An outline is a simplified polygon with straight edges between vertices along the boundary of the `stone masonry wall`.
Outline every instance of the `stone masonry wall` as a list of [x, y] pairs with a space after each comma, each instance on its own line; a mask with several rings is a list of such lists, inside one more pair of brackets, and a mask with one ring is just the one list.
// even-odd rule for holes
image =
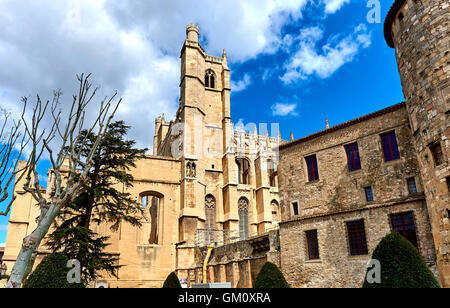
[[[447, 182], [450, 176], [450, 78], [450, 4], [448, 0], [413, 0], [401, 1], [397, 0], [388, 17], [385, 26], [387, 30], [392, 27], [390, 34], [396, 50], [396, 56], [404, 93], [411, 122], [412, 129], [428, 205], [441, 275], [441, 281], [444, 286], [450, 287], [450, 195]], [[437, 160], [432, 150], [436, 146], [441, 148], [438, 152], [442, 151], [441, 158]]]
[[[364, 279], [365, 266], [378, 242], [391, 231], [389, 215], [393, 213], [413, 212], [420, 252], [433, 268], [435, 261], [434, 249], [416, 155], [412, 142], [407, 113], [404, 104], [378, 111], [375, 116], [366, 116], [366, 120], [357, 121], [340, 129], [333, 129], [314, 138], [306, 138], [304, 142], [291, 143], [281, 148], [279, 169], [282, 221], [280, 225], [281, 267], [289, 283], [295, 287], [359, 287]], [[350, 256], [347, 232], [346, 221], [364, 219], [369, 255], [355, 257]], [[380, 134], [395, 131], [401, 159], [385, 162]], [[318, 230], [320, 261], [307, 261], [306, 237], [305, 231]], [[358, 143], [361, 165], [361, 170], [349, 172], [346, 152], [344, 146], [354, 142]], [[312, 154], [317, 156], [320, 181], [308, 182], [305, 157]], [[415, 178], [418, 193], [409, 193], [407, 182], [407, 178]], [[367, 203], [364, 189], [367, 185], [373, 188], [374, 201]], [[294, 216], [292, 204], [295, 200], [299, 206], [299, 215]]]

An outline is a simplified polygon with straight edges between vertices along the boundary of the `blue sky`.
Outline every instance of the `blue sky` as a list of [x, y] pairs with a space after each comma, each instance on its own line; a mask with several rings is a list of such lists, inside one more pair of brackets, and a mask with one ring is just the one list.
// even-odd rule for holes
[[[24, 0], [27, 5], [11, 0], [2, 0], [0, 6], [0, 65], [0, 106], [16, 114], [20, 111], [19, 98], [24, 95], [32, 96], [38, 93], [48, 98], [52, 90], [62, 88], [64, 93], [74, 93], [75, 73], [90, 72], [94, 73], [94, 83], [101, 85], [100, 96], [107, 95], [116, 90], [125, 101], [117, 115], [132, 127], [129, 137], [136, 140], [139, 146], [152, 148], [153, 120], [163, 112], [169, 120], [175, 115], [179, 94], [179, 54], [185, 35], [185, 26], [193, 22], [200, 26], [201, 41], [208, 54], [221, 56], [223, 48], [227, 49], [229, 64], [232, 71], [232, 89], [231, 106], [233, 123], [279, 123], [283, 139], [288, 140], [290, 132], [297, 138], [325, 129], [325, 116], [332, 126], [404, 101], [394, 51], [386, 45], [383, 35], [383, 21], [393, 0], [381, 0], [381, 23], [369, 23], [366, 18], [369, 11], [366, 0], [261, 0], [197, 1], [193, 4], [186, 1], [88, 0], [51, 1], [47, 0]], [[8, 217], [0, 217], [0, 245], [5, 242]], [[40, 174], [46, 174], [49, 163], [44, 161], [39, 168]]]

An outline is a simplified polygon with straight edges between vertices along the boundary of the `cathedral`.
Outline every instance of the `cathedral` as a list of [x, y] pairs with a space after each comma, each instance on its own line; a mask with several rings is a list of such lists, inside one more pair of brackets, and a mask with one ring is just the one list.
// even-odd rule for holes
[[[212, 244], [222, 245], [240, 241], [276, 228], [280, 218], [277, 174], [278, 154], [277, 150], [280, 142], [278, 127], [272, 131], [270, 137], [266, 125], [259, 126], [260, 130], [265, 129], [262, 135], [258, 135], [256, 125], [251, 131], [240, 129], [235, 130], [230, 115], [230, 71], [227, 64], [227, 56], [224, 49], [222, 57], [208, 55], [199, 43], [199, 26], [191, 25], [186, 28], [186, 39], [181, 50], [180, 100], [175, 119], [166, 122], [164, 114], [155, 120], [153, 155], [140, 158], [131, 172], [134, 178], [133, 186], [129, 192], [136, 197], [145, 209], [142, 228], [136, 228], [123, 222], [117, 232], [112, 233], [108, 225], [97, 225], [92, 228], [99, 234], [111, 236], [107, 253], [119, 258], [119, 279], [107, 277], [101, 282], [111, 287], [160, 287], [170, 272], [177, 271], [179, 278], [188, 279], [188, 270], [196, 267], [195, 249]], [[31, 196], [20, 190], [23, 185], [18, 184], [17, 198], [11, 212], [5, 252], [3, 260], [11, 270], [20, 250], [22, 239], [36, 228], [35, 218], [38, 214], [38, 208], [34, 206]], [[40, 259], [47, 254], [46, 248], [41, 245], [39, 253]], [[51, 171], [49, 173], [48, 188], [52, 185]]]
[[[414, 245], [443, 287], [450, 287], [450, 77], [449, 21], [450, 5], [447, 0], [395, 0], [383, 25], [387, 45], [395, 50], [405, 101], [372, 113], [295, 140], [282, 141], [278, 127], [265, 126], [237, 129], [231, 121], [230, 102], [230, 74], [225, 49], [221, 57], [207, 55], [199, 43], [199, 28], [193, 24], [186, 27], [186, 39], [181, 50], [180, 105], [174, 119], [166, 121], [164, 114], [155, 120], [153, 155], [140, 157], [132, 171], [134, 185], [129, 191], [145, 209], [143, 226], [139, 229], [123, 222], [117, 232], [110, 232], [110, 226], [102, 224], [93, 227], [98, 234], [111, 236], [107, 253], [119, 258], [119, 279], [105, 275], [95, 286], [120, 287], [160, 287], [170, 272], [176, 272], [179, 278], [191, 284], [204, 281], [203, 265], [207, 266], [207, 280], [213, 282], [230, 282], [233, 287], [252, 287], [262, 265], [268, 261], [276, 263], [292, 287], [361, 287], [372, 253], [383, 237], [394, 231], [399, 232]], [[20, 182], [11, 212], [3, 261], [11, 270], [21, 247], [23, 238], [35, 228], [38, 211], [31, 196], [22, 191]], [[50, 251], [40, 246], [38, 261]], [[205, 258], [207, 247], [214, 247], [212, 254]]]

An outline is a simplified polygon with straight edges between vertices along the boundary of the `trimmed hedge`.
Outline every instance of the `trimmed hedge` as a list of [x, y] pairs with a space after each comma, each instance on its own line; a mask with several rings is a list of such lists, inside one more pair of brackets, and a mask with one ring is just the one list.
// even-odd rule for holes
[[42, 261], [31, 274], [26, 281], [23, 286], [23, 288], [82, 288], [86, 287], [82, 284], [69, 284], [67, 280], [67, 274], [71, 268], [66, 267], [69, 260], [67, 256], [61, 253], [54, 253], [45, 257]]
[[176, 274], [172, 272], [166, 279], [163, 285], [163, 288], [182, 288], [178, 278]]
[[364, 282], [363, 288], [441, 288], [433, 274], [425, 263], [419, 252], [407, 239], [397, 232], [393, 232], [382, 239], [374, 251], [372, 258], [379, 261], [381, 265], [381, 284], [374, 283], [370, 284], [367, 280], [367, 271]]
[[290, 288], [289, 284], [288, 284], [283, 275], [276, 265], [270, 262], [266, 262], [261, 269], [257, 277], [253, 288]]

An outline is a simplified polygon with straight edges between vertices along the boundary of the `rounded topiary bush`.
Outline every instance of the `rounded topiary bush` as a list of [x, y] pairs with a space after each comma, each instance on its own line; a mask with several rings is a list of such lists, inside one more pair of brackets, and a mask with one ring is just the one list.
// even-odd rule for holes
[[31, 274], [26, 281], [23, 286], [25, 288], [84, 288], [84, 284], [70, 284], [67, 280], [67, 274], [71, 268], [66, 267], [69, 260], [67, 256], [61, 253], [54, 253], [45, 257], [42, 261]]
[[381, 266], [381, 283], [369, 283], [367, 280], [367, 271], [363, 288], [440, 288], [439, 284], [433, 274], [425, 263], [419, 252], [407, 239], [397, 232], [388, 235], [381, 241], [373, 252], [372, 259], [379, 261]]
[[270, 262], [266, 262], [261, 269], [255, 281], [254, 288], [290, 288], [289, 284], [288, 284], [283, 275], [276, 265]]
[[166, 279], [163, 285], [163, 288], [182, 288], [178, 278], [176, 274], [172, 272]]

